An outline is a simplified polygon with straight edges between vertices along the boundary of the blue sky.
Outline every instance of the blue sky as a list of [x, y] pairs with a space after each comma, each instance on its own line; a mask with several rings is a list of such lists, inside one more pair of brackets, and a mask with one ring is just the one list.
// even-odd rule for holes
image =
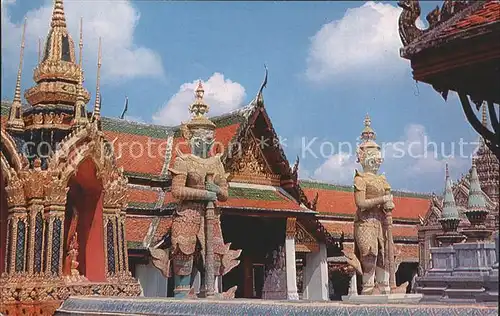
[[[321, 141], [354, 143], [362, 130], [365, 113], [369, 113], [380, 143], [402, 141], [406, 147], [413, 141], [422, 152], [424, 139], [445, 144], [446, 154], [450, 152], [452, 142], [477, 140], [477, 136], [466, 120], [457, 97], [452, 93], [447, 103], [430, 86], [412, 81], [409, 63], [397, 56], [400, 43], [397, 31], [398, 8], [393, 2], [208, 2], [117, 1], [64, 1], [70, 34], [77, 43], [79, 16], [84, 17], [84, 52], [85, 86], [92, 94], [95, 90], [95, 74], [98, 36], [103, 36], [103, 55], [102, 90], [104, 115], [118, 117], [122, 109], [125, 96], [129, 98], [128, 118], [162, 124], [176, 124], [187, 117], [187, 106], [191, 101], [194, 82], [198, 79], [205, 80], [207, 99], [215, 115], [248, 103], [256, 94], [264, 75], [263, 63], [269, 68], [269, 80], [264, 95], [267, 110], [278, 133], [284, 139], [285, 151], [291, 161], [302, 154], [301, 144], [318, 138], [311, 147], [317, 158], [307, 152], [302, 158], [300, 167], [301, 177], [330, 182], [348, 184], [352, 182], [353, 169], [357, 167], [354, 155], [324, 150], [327, 156], [321, 157]], [[24, 17], [28, 17], [27, 40], [22, 82], [23, 90], [32, 85], [32, 71], [37, 61], [37, 38], [46, 36], [51, 9], [50, 1], [2, 0], [2, 99], [11, 99], [14, 89], [20, 38], [20, 26]], [[449, 161], [451, 175], [456, 178], [471, 166], [468, 158], [444, 158], [440, 152], [431, 153], [427, 157], [405, 158], [386, 157], [383, 169], [394, 188], [419, 192], [442, 191], [445, 161]], [[422, 11], [426, 14], [439, 2], [422, 2]], [[469, 154], [475, 147], [465, 145], [465, 153]]]

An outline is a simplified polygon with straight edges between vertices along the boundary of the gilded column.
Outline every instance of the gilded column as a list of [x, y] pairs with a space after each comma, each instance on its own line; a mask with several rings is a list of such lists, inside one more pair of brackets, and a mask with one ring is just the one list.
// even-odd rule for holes
[[127, 274], [128, 270], [128, 257], [127, 250], [128, 252], [125, 236], [125, 226], [126, 212], [121, 210], [120, 215], [118, 221], [118, 228], [117, 226], [118, 231], [119, 247], [121, 255], [120, 258], [121, 267], [121, 271], [125, 274]]
[[45, 208], [44, 206], [45, 220], [44, 243], [44, 252], [43, 271], [48, 275], [62, 275], [63, 262], [64, 232], [64, 219], [66, 206], [67, 194], [69, 189], [61, 179], [59, 172], [55, 171], [49, 171], [47, 180], [44, 186]]
[[27, 271], [30, 275], [36, 273], [42, 273], [42, 266], [43, 232], [43, 228], [44, 224], [43, 217], [44, 206], [41, 204], [42, 200], [40, 199], [36, 199], [28, 201], [28, 214], [29, 218], [27, 251]]
[[12, 173], [5, 189], [7, 194], [8, 210], [9, 213], [7, 227], [8, 231], [7, 235], [8, 245], [6, 260], [7, 265], [6, 270], [9, 274], [13, 274], [17, 272], [25, 272], [26, 256], [26, 238], [27, 220], [26, 203], [23, 184], [13, 169]]
[[114, 237], [116, 233], [115, 225], [116, 221], [116, 210], [114, 209], [103, 208], [104, 218], [105, 224], [104, 222], [105, 237], [104, 239], [106, 267], [106, 276], [114, 276], [116, 272], [116, 245]]
[[27, 213], [26, 252], [26, 256], [27, 260], [26, 269], [29, 275], [42, 272], [43, 234], [43, 212], [44, 208], [43, 203], [44, 189], [43, 184], [45, 180], [45, 171], [42, 171], [40, 167], [41, 164], [39, 159], [35, 159], [33, 169], [25, 170], [21, 172], [24, 185], [25, 196], [27, 203]]
[[124, 224], [127, 196], [127, 180], [123, 175], [121, 168], [117, 173], [113, 173], [112, 176], [105, 181], [103, 196], [103, 209], [105, 221], [105, 252], [107, 275], [120, 275], [123, 271], [127, 271], [128, 267], [128, 263], [124, 261], [127, 249], [124, 240]]

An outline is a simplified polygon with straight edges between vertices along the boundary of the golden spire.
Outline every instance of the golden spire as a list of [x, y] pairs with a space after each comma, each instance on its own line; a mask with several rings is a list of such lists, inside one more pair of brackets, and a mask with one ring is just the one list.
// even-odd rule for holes
[[38, 64], [40, 63], [41, 59], [42, 46], [41, 43], [41, 38], [38, 38]]
[[20, 53], [20, 58], [15, 90], [14, 98], [11, 107], [7, 124], [7, 128], [11, 130], [20, 131], [24, 130], [24, 122], [22, 116], [21, 90], [21, 83], [23, 60], [24, 55], [25, 39], [25, 35], [27, 20], [25, 17], [22, 34]]
[[82, 65], [82, 60], [83, 42], [83, 17], [81, 17], [80, 20], [80, 30], [79, 47], [79, 65], [82, 70], [83, 70]]
[[[57, 113], [69, 106], [74, 107], [78, 94], [78, 85], [80, 78], [81, 69], [75, 56], [75, 44], [67, 29], [65, 14], [62, 0], [54, 0], [53, 8], [50, 25], [43, 49], [40, 49], [40, 61], [34, 71], [33, 76], [36, 85], [25, 92], [25, 98], [30, 105], [35, 106], [41, 111], [45, 105], [49, 105], [54, 106], [55, 114], [59, 115], [59, 119], [63, 118], [63, 123], [58, 125], [69, 129], [71, 121], [64, 119], [65, 113]], [[90, 96], [85, 88], [83, 91], [85, 102], [88, 103]], [[26, 120], [26, 122], [31, 122], [31, 120]]]
[[54, 6], [52, 15], [51, 26], [52, 28], [59, 27], [66, 27], [65, 13], [64, 12], [63, 0], [55, 0], [54, 2]]
[[99, 37], [98, 52], [97, 70], [96, 89], [96, 94], [94, 108], [93, 116], [93, 120], [100, 120], [100, 110], [101, 106], [100, 95], [100, 73], [102, 53], [101, 50], [101, 37]]
[[79, 80], [77, 88], [77, 93], [78, 91], [77, 98], [75, 104], [73, 123], [75, 125], [82, 125], [88, 123], [87, 113], [85, 105], [86, 105], [84, 94], [83, 83], [83, 69], [82, 65], [83, 41], [83, 17], [80, 20], [80, 29], [79, 52], [79, 63], [80, 71]]
[[182, 124], [181, 129], [182, 134], [186, 139], [190, 139], [191, 135], [191, 130], [197, 129], [214, 130], [216, 125], [205, 116], [209, 109], [209, 105], [205, 103], [203, 99], [204, 95], [204, 90], [203, 85], [201, 80], [199, 80], [197, 87], [195, 91], [195, 101], [189, 106], [189, 110], [192, 116], [190, 121]]

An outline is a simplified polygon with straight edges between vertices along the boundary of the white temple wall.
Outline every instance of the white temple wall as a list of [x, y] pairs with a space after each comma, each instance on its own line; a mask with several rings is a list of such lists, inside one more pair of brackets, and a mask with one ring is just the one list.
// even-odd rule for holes
[[328, 276], [327, 255], [326, 245], [322, 243], [318, 252], [308, 253], [306, 256], [306, 265], [304, 268], [304, 287], [303, 298], [310, 300], [329, 300]]
[[146, 264], [137, 264], [135, 269], [135, 275], [139, 282], [141, 287], [141, 296], [148, 297], [167, 297], [167, 291], [168, 279], [163, 276], [160, 271], [156, 268], [150, 263]]

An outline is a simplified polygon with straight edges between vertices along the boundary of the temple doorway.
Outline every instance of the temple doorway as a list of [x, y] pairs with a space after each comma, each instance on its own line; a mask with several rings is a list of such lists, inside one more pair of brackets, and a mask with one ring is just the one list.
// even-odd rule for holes
[[8, 217], [8, 213], [7, 194], [5, 189], [6, 185], [6, 179], [3, 175], [2, 171], [0, 170], [0, 214], [0, 245], [4, 245], [0, 247], [0, 274], [6, 271], [6, 265], [7, 245]]
[[239, 258], [240, 264], [223, 277], [223, 290], [225, 291], [237, 284], [238, 287], [235, 297], [240, 298], [262, 298], [262, 292], [266, 275], [266, 269], [273, 258], [273, 251], [284, 245], [286, 223], [285, 219], [281, 218], [245, 216], [230, 214], [224, 214], [221, 218], [221, 224], [225, 243], [232, 242], [231, 249], [243, 249]]
[[[105, 263], [103, 221], [102, 192], [103, 193], [101, 181], [96, 178], [96, 166], [91, 159], [86, 159], [79, 165], [76, 173], [71, 178], [68, 184], [69, 188], [65, 213], [64, 234], [64, 248], [63, 275], [70, 275], [74, 274], [74, 269], [78, 270], [79, 274], [86, 277], [89, 281], [96, 282], [105, 281]], [[76, 269], [74, 260], [78, 263]], [[77, 254], [75, 259], [75, 249]]]
[[414, 275], [416, 275], [418, 270], [418, 263], [414, 262], [402, 262], [401, 264], [400, 262], [398, 269], [396, 273], [396, 286], [399, 286], [404, 283], [407, 282], [409, 283], [407, 288], [406, 293], [411, 293], [411, 288]]

